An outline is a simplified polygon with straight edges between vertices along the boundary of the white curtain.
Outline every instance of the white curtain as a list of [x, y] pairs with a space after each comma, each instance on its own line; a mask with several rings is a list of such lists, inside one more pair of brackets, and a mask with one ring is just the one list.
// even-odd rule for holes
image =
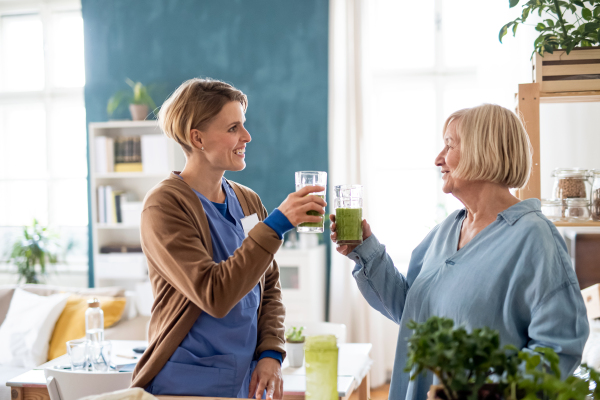
[[[333, 199], [333, 186], [340, 184], [362, 184], [361, 151], [366, 122], [364, 113], [366, 100], [368, 96], [364, 89], [368, 86], [364, 74], [367, 58], [364, 49], [366, 34], [363, 23], [366, 11], [365, 0], [330, 0], [329, 54], [329, 184], [329, 204]], [[329, 319], [333, 322], [347, 324], [348, 342], [368, 342], [374, 344], [370, 355], [374, 362], [371, 371], [371, 385], [375, 387], [385, 383], [387, 376], [385, 357], [386, 352], [395, 351], [395, 345], [391, 350], [385, 334], [386, 321], [384, 317], [368, 305], [358, 290], [351, 274], [354, 264], [347, 258], [337, 253], [332, 245], [332, 252]], [[368, 194], [364, 200], [363, 215], [368, 219]]]

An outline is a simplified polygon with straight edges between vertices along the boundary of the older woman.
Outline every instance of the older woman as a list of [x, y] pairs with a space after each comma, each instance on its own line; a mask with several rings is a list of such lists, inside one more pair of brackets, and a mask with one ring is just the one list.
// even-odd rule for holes
[[182, 84], [163, 105], [159, 114], [159, 123], [165, 134], [180, 144], [187, 159], [183, 172], [174, 172], [149, 192], [144, 202], [141, 224], [142, 247], [148, 260], [149, 275], [155, 299], [149, 327], [149, 346], [135, 368], [132, 386], [142, 387], [154, 395], [179, 395], [220, 397], [261, 398], [265, 390], [268, 399], [283, 397], [283, 385], [280, 365], [284, 355], [284, 307], [282, 303], [278, 269], [273, 256], [282, 243], [282, 235], [298, 223], [322, 221], [322, 217], [306, 215], [310, 209], [323, 215], [326, 204], [320, 197], [308, 194], [325, 189], [317, 186], [292, 193], [269, 217], [256, 192], [223, 177], [225, 171], [239, 171], [245, 168], [245, 150], [252, 137], [244, 127], [247, 98], [242, 92], [223, 82], [214, 80], [192, 79]]
[[[408, 339], [412, 333], [405, 325], [411, 320], [422, 322], [435, 315], [451, 318], [458, 325], [471, 329], [486, 326], [498, 330], [503, 344], [513, 344], [519, 348], [552, 347], [560, 355], [560, 366], [563, 376], [572, 373], [580, 361], [588, 330], [585, 307], [565, 244], [554, 225], [541, 213], [539, 199], [520, 200], [510, 194], [509, 189], [523, 187], [527, 182], [531, 167], [531, 152], [527, 134], [518, 117], [512, 112], [499, 106], [488, 104], [455, 112], [447, 119], [443, 130], [444, 148], [434, 161], [441, 168], [444, 193], [450, 193], [462, 202], [466, 207], [453, 213], [431, 231], [413, 251], [406, 277], [397, 271], [384, 247], [371, 232], [368, 222], [363, 221], [364, 242], [358, 246], [338, 246], [337, 251], [355, 261], [354, 276], [361, 292], [370, 305], [400, 326], [394, 369], [390, 390], [390, 399], [424, 400], [434, 377], [430, 374], [421, 375], [413, 382], [405, 371]], [[335, 224], [332, 224], [332, 241], [336, 239]]]

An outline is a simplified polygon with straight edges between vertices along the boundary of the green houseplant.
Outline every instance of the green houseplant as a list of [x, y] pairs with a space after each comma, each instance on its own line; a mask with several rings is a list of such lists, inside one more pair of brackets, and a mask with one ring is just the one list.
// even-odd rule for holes
[[[551, 54], [558, 49], [564, 49], [568, 55], [575, 47], [589, 47], [600, 44], [599, 40], [600, 28], [600, 0], [528, 0], [523, 2], [521, 16], [507, 23], [500, 29], [499, 36], [500, 43], [510, 28], [514, 36], [519, 26], [525, 24], [528, 18], [535, 13], [545, 19], [535, 25], [535, 29], [540, 33], [534, 42], [534, 51], [543, 56], [546, 51]], [[508, 0], [511, 8], [517, 6], [522, 0]]]
[[156, 106], [152, 98], [149, 93], [149, 89], [140, 82], [135, 82], [128, 78], [124, 81], [131, 87], [131, 90], [121, 90], [114, 94], [109, 100], [107, 106], [107, 112], [110, 117], [117, 109], [124, 104], [129, 104], [129, 109], [131, 114], [132, 120], [144, 120], [148, 114], [150, 109], [154, 110]]
[[304, 353], [304, 347], [305, 337], [302, 333], [305, 327], [292, 327], [285, 333], [286, 341], [286, 351], [290, 366], [296, 368], [301, 367], [303, 363]]
[[408, 341], [408, 357], [406, 371], [412, 371], [411, 379], [415, 379], [421, 373], [428, 370], [438, 377], [441, 383], [440, 387], [432, 386], [430, 397], [448, 400], [504, 399], [509, 400], [584, 400], [588, 397], [600, 399], [599, 373], [586, 365], [581, 367], [586, 377], [570, 376], [561, 381], [558, 356], [551, 348], [539, 348], [533, 350], [521, 350], [509, 345], [500, 348], [499, 332], [488, 328], [474, 329], [471, 333], [460, 327], [455, 328], [452, 320], [433, 316], [422, 324], [411, 321], [408, 326], [414, 331], [413, 336]]
[[40, 283], [41, 277], [46, 274], [46, 266], [58, 263], [60, 246], [58, 240], [58, 235], [52, 232], [47, 227], [41, 226], [35, 218], [30, 226], [23, 227], [22, 235], [17, 238], [13, 244], [9, 256], [9, 262], [17, 266], [17, 272], [19, 276], [19, 282], [24, 281], [27, 283]]

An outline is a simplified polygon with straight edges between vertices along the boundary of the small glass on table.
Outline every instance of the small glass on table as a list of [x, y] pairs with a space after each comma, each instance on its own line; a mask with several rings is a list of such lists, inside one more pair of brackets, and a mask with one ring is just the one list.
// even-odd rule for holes
[[88, 356], [88, 341], [84, 339], [80, 339], [76, 340], [66, 341], [67, 353], [69, 357], [70, 362], [72, 371], [76, 371], [87, 370]]
[[108, 371], [110, 367], [111, 358], [112, 346], [110, 341], [95, 341], [89, 343], [89, 356], [91, 365], [93, 371], [102, 372]]
[[[327, 173], [320, 171], [299, 171], [295, 173], [295, 177], [296, 191], [297, 191], [306, 186], [321, 186], [325, 187], [325, 191], [311, 193], [311, 195], [319, 196], [324, 199], [326, 198]], [[324, 231], [324, 221], [319, 222], [306, 222], [298, 225], [297, 231], [301, 233], [320, 233]], [[307, 215], [322, 216], [319, 212], [310, 209], [307, 213]]]
[[362, 244], [363, 240], [362, 221], [362, 205], [363, 189], [361, 185], [339, 185], [334, 187], [335, 193], [334, 203], [335, 215], [335, 220], [337, 237], [336, 244], [341, 245], [357, 245]]

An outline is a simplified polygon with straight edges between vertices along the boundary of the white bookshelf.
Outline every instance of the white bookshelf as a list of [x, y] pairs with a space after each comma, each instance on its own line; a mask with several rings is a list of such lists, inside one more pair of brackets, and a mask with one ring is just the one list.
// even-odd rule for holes
[[92, 213], [91, 223], [94, 269], [94, 280], [96, 286], [106, 286], [117, 285], [130, 289], [134, 289], [136, 284], [147, 279], [147, 269], [145, 259], [142, 253], [120, 253], [100, 254], [100, 248], [105, 245], [140, 245], [140, 235], [139, 224], [105, 223], [99, 223], [98, 200], [98, 187], [109, 185], [117, 190], [123, 190], [135, 197], [135, 201], [142, 202], [147, 192], [154, 186], [169, 175], [170, 171], [183, 169], [185, 160], [181, 147], [172, 140], [168, 139], [166, 148], [168, 163], [168, 169], [159, 173], [125, 172], [96, 173], [96, 161], [95, 136], [105, 136], [115, 138], [122, 136], [163, 135], [156, 121], [108, 121], [110, 122], [90, 123], [89, 128], [91, 205]]

